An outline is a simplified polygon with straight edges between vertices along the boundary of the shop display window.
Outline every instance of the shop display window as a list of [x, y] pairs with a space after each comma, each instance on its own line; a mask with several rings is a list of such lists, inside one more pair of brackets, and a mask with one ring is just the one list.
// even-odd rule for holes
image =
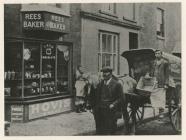
[[61, 45], [57, 45], [57, 92], [60, 93], [64, 93], [64, 90], [65, 92], [68, 88], [68, 67], [69, 51], [67, 46]]
[[42, 84], [41, 88], [42, 94], [49, 94], [56, 93], [55, 76], [56, 78], [55, 73], [56, 56], [56, 49], [54, 44], [42, 44], [42, 72], [41, 74]]
[[70, 66], [69, 61], [69, 47], [64, 45], [60, 45], [56, 43], [52, 43], [28, 41], [21, 41], [19, 42], [11, 42], [5, 43], [5, 68], [4, 72], [5, 86], [5, 96], [16, 97], [23, 97], [27, 98], [32, 97], [52, 95], [64, 95], [69, 94], [69, 70]]
[[5, 96], [20, 97], [22, 94], [22, 43], [20, 42], [8, 42], [10, 43], [5, 43], [6, 47], [5, 46], [5, 51], [4, 70], [5, 90]]
[[40, 93], [40, 44], [38, 43], [26, 42], [24, 45], [23, 55], [24, 63], [24, 96], [32, 96], [39, 95]]

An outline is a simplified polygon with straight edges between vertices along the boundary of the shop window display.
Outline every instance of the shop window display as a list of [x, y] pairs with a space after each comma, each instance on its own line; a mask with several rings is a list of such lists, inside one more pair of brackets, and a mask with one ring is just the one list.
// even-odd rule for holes
[[69, 51], [67, 47], [68, 46], [58, 45], [57, 48], [57, 57], [58, 55], [57, 64], [57, 93], [62, 93], [68, 89], [68, 67], [69, 59], [68, 61], [69, 57]]
[[4, 76], [5, 84], [5, 96], [19, 97], [22, 96], [22, 62], [22, 46], [21, 42], [8, 42], [10, 43], [6, 43], [5, 54]]
[[64, 95], [69, 94], [69, 72], [68, 74], [69, 68], [69, 47], [64, 45], [58, 45], [54, 43], [36, 42], [27, 42], [22, 41], [18, 42], [10, 42], [6, 43], [5, 52], [5, 68], [4, 72], [5, 86], [5, 96], [16, 97], [32, 97], [52, 95]]
[[56, 56], [55, 45], [53, 44], [43, 44], [42, 47], [42, 75], [41, 73], [42, 84], [41, 88], [42, 94], [52, 94], [56, 92], [55, 79], [55, 68]]
[[40, 93], [40, 44], [38, 43], [25, 43], [25, 46], [23, 51], [24, 65], [24, 95], [26, 96], [30, 96], [39, 95]]

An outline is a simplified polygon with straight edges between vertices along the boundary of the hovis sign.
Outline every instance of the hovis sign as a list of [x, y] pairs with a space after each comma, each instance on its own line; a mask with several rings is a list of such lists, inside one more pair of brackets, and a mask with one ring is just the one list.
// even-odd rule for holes
[[67, 17], [62, 15], [58, 15], [53, 13], [43, 12], [37, 12], [31, 11], [33, 12], [28, 11], [30, 12], [23, 12], [22, 15], [22, 26], [24, 30], [45, 30], [59, 32], [68, 33], [69, 31], [69, 17]]
[[72, 108], [72, 99], [70, 98], [66, 99], [62, 99], [62, 100], [51, 101], [42, 103], [34, 104], [29, 105], [29, 120], [32, 119], [41, 117], [55, 114], [71, 110]]

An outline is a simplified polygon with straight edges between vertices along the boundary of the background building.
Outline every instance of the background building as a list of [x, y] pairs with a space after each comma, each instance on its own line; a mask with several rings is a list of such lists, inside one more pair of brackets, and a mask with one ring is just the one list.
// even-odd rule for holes
[[105, 4], [99, 3], [89, 3], [87, 4], [71, 4], [70, 12], [71, 14], [71, 28], [70, 37], [74, 45], [74, 58], [76, 58], [73, 63], [75, 68], [76, 65], [81, 63], [89, 71], [97, 73], [103, 66], [107, 65], [113, 67], [115, 74], [122, 75], [128, 72], [127, 62], [120, 55], [123, 51], [131, 49], [140, 48], [157, 48], [170, 53], [176, 48], [180, 48], [176, 50], [181, 50], [181, 3], [109, 3]]

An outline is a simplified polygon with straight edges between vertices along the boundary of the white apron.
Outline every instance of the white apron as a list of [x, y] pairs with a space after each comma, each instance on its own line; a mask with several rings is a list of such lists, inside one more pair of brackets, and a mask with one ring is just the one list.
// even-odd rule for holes
[[152, 107], [157, 108], [164, 108], [165, 109], [166, 98], [165, 100], [166, 96], [166, 90], [163, 88], [158, 88], [154, 89], [151, 93], [150, 99], [151, 101]]

